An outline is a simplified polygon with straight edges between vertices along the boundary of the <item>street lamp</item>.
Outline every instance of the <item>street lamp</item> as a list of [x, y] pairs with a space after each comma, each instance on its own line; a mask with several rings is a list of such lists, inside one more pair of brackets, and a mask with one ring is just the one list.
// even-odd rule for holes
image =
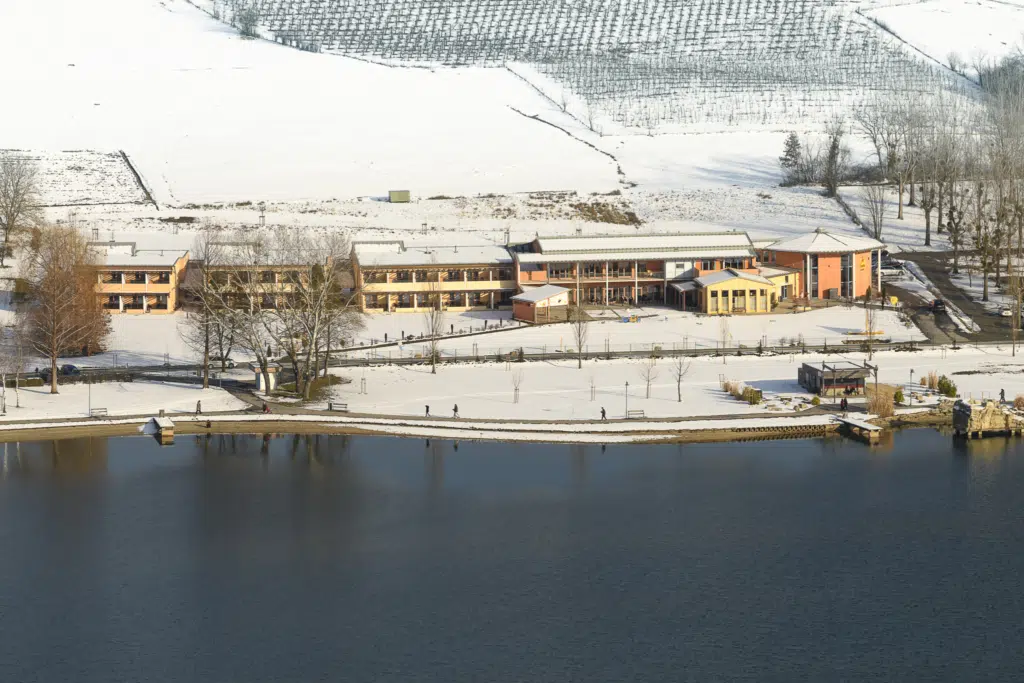
[[913, 386], [913, 382], [914, 370], [912, 369], [910, 369], [910, 385]]
[[627, 380], [625, 383], [625, 416], [628, 420], [628, 391], [629, 383]]

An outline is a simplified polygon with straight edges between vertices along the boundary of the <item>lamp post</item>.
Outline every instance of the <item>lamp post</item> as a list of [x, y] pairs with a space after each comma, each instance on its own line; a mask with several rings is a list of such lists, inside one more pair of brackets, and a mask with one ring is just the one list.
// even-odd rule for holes
[[629, 383], [627, 380], [625, 383], [625, 418], [628, 419], [628, 391]]
[[87, 388], [88, 396], [88, 413], [91, 417], [91, 381], [88, 379], [86, 379]]
[[913, 382], [914, 370], [912, 369], [910, 369], [910, 385], [913, 386]]

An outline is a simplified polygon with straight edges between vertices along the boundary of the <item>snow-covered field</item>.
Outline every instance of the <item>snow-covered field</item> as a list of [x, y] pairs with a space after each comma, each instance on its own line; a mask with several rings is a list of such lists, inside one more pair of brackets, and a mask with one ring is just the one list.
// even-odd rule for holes
[[[595, 320], [588, 325], [587, 349], [592, 352], [611, 350], [637, 350], [660, 346], [664, 348], [715, 348], [743, 346], [755, 348], [762, 339], [769, 345], [797, 345], [802, 338], [806, 344], [841, 343], [853, 333], [864, 331], [865, 320], [863, 308], [838, 306], [801, 313], [719, 317], [710, 317], [664, 308], [619, 308], [606, 319]], [[568, 323], [549, 325], [518, 327], [492, 333], [441, 341], [441, 355], [476, 353], [483, 354], [507, 353], [522, 348], [528, 352], [550, 352], [575, 349], [573, 333]], [[381, 341], [385, 331], [393, 341], [401, 334], [420, 334], [426, 329], [424, 316], [414, 313], [368, 315], [366, 328], [357, 342]], [[876, 330], [881, 330], [886, 338], [896, 341], [923, 340], [924, 336], [917, 328], [902, 321], [896, 311], [876, 311]], [[492, 330], [500, 313], [448, 314], [446, 324], [457, 329], [483, 330], [484, 319]], [[406, 356], [425, 353], [423, 343], [410, 342], [402, 346], [368, 351], [352, 351], [353, 355]], [[642, 316], [638, 323], [623, 323], [620, 318], [632, 313]], [[510, 324], [509, 313], [502, 314], [506, 324]]]
[[[119, 152], [72, 151], [50, 151], [40, 152], [0, 149], [0, 159], [16, 157], [27, 158], [35, 162], [38, 168], [38, 183], [43, 205], [67, 211], [67, 207], [87, 205], [120, 204], [143, 204], [146, 200], [145, 194]], [[0, 145], [10, 138], [0, 137]]]
[[926, 0], [922, 2], [912, 2], [869, 10], [866, 14], [875, 19], [912, 46], [948, 67], [952, 56], [969, 75], [976, 76], [975, 64], [990, 62], [1015, 52], [1024, 46], [1024, 9], [1019, 2], [1003, 0]]
[[13, 389], [7, 389], [6, 398], [7, 413], [2, 421], [31, 420], [61, 417], [88, 417], [89, 409], [106, 408], [111, 416], [156, 413], [163, 408], [171, 418], [176, 414], [194, 414], [197, 401], [201, 401], [204, 412], [245, 409], [247, 405], [232, 396], [227, 392], [216, 388], [204, 389], [198, 385], [176, 384], [138, 381], [129, 383], [101, 383], [88, 385], [82, 384], [61, 386], [59, 395], [49, 394], [49, 386], [20, 389], [20, 399]]
[[[347, 402], [353, 412], [423, 416], [429, 404], [432, 416], [451, 417], [454, 405], [458, 405], [461, 418], [598, 420], [603, 406], [610, 418], [621, 418], [626, 408], [628, 382], [628, 410], [643, 410], [646, 417], [685, 417], [729, 414], [796, 415], [790, 406], [809, 397], [796, 381], [799, 364], [838, 360], [836, 356], [794, 354], [764, 357], [703, 358], [694, 358], [682, 387], [682, 403], [678, 399], [671, 358], [658, 360], [649, 399], [646, 395], [643, 360], [587, 361], [581, 371], [573, 361], [515, 363], [442, 366], [432, 375], [428, 367], [382, 367], [334, 370], [353, 381], [333, 388], [335, 400]], [[913, 369], [915, 382], [930, 371], [950, 375], [964, 397], [995, 398], [1002, 388], [1009, 398], [1024, 393], [1024, 356], [1011, 356], [1009, 345], [1001, 349], [964, 347], [959, 350], [931, 350], [914, 353], [876, 353], [871, 362], [879, 364], [879, 382], [899, 386], [908, 384]], [[749, 406], [725, 394], [720, 387], [720, 378], [744, 382], [765, 392], [767, 404], [784, 409], [777, 411]], [[519, 403], [514, 403], [514, 377], [521, 372]], [[863, 354], [846, 354], [842, 358], [864, 361]], [[792, 397], [788, 404], [781, 403], [781, 397]]]
[[242, 40], [236, 32], [181, 0], [50, 0], [9, 0], [0, 5], [0, 63], [19, 64], [0, 73], [3, 91], [30, 94], [5, 111], [2, 147], [55, 151], [66, 149], [125, 149], [161, 203], [296, 199], [386, 195], [390, 189], [410, 189], [418, 196], [574, 188], [607, 191], [619, 186], [614, 162], [556, 129], [524, 117], [511, 109], [535, 110], [542, 97], [511, 73], [489, 69], [395, 69], [343, 58], [307, 53], [263, 41]]

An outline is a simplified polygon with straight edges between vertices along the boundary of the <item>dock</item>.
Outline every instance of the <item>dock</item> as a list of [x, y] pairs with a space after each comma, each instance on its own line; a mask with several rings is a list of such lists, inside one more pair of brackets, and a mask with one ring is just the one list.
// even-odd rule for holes
[[161, 445], [172, 445], [174, 441], [174, 425], [173, 421], [166, 417], [155, 417], [152, 421], [156, 429], [156, 437]]
[[980, 404], [959, 400], [954, 404], [952, 413], [954, 434], [958, 437], [973, 438], [984, 438], [986, 434], [991, 436], [1002, 435], [1021, 435], [1024, 431], [1024, 417], [1009, 407], [990, 400]]
[[880, 427], [856, 418], [837, 416], [835, 419], [840, 422], [847, 435], [869, 444], [877, 444], [884, 430]]

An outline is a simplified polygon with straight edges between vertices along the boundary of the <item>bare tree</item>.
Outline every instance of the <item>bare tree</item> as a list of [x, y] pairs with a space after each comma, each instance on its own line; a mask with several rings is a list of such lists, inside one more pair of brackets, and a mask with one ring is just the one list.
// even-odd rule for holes
[[20, 375], [25, 369], [26, 360], [23, 331], [19, 325], [15, 325], [0, 329], [0, 382], [0, 404], [2, 408], [1, 412], [6, 413], [7, 403], [6, 390], [9, 377], [13, 376], [16, 402], [16, 407], [20, 407]]
[[51, 393], [57, 393], [57, 362], [62, 354], [97, 347], [106, 335], [109, 324], [95, 291], [97, 257], [89, 249], [85, 240], [73, 226], [45, 228], [41, 231], [38, 248], [23, 261], [23, 276], [29, 284], [29, 294], [32, 304], [25, 309], [24, 322], [26, 333], [33, 349], [41, 356], [49, 360]]
[[673, 359], [672, 372], [676, 381], [677, 391], [677, 401], [680, 402], [682, 401], [681, 387], [683, 380], [687, 375], [690, 369], [691, 362], [683, 356], [677, 356]]
[[[222, 264], [224, 247], [219, 243], [213, 229], [207, 225], [194, 239], [190, 256], [190, 279], [185, 288], [196, 302], [195, 310], [188, 312], [178, 325], [178, 332], [185, 344], [194, 352], [201, 357], [204, 389], [209, 387], [210, 361], [218, 331], [224, 328], [226, 316], [220, 315], [220, 299], [214, 290], [215, 284], [212, 277], [213, 269]], [[226, 364], [226, 354], [221, 354], [220, 359], [222, 372]]]
[[879, 184], [865, 185], [862, 191], [868, 214], [871, 225], [873, 237], [877, 240], [881, 240], [886, 210], [886, 186]]
[[571, 327], [576, 350], [578, 365], [578, 369], [582, 369], [582, 362], [584, 351], [587, 341], [590, 318], [589, 317], [579, 302], [569, 307], [569, 322]]
[[436, 374], [437, 361], [440, 354], [440, 341], [444, 331], [444, 314], [442, 297], [438, 283], [433, 282], [428, 289], [429, 293], [428, 307], [423, 314], [427, 337], [427, 344], [431, 365], [431, 373]]
[[254, 1], [236, 9], [234, 16], [234, 23], [243, 37], [250, 38], [258, 37], [257, 27], [260, 20], [259, 9]]
[[43, 219], [38, 181], [38, 168], [34, 161], [22, 156], [10, 156], [0, 159], [0, 227], [3, 231], [3, 246], [0, 250], [0, 268], [4, 267], [5, 260], [10, 248], [11, 237], [19, 231], [41, 224]]
[[515, 370], [512, 375], [512, 380], [514, 391], [514, 403], [518, 405], [519, 399], [520, 388], [523, 380], [523, 372], [520, 370]]
[[651, 387], [651, 383], [658, 377], [657, 358], [652, 356], [652, 357], [646, 360], [640, 369], [641, 376], [645, 383], [646, 389], [646, 398], [650, 399]]

